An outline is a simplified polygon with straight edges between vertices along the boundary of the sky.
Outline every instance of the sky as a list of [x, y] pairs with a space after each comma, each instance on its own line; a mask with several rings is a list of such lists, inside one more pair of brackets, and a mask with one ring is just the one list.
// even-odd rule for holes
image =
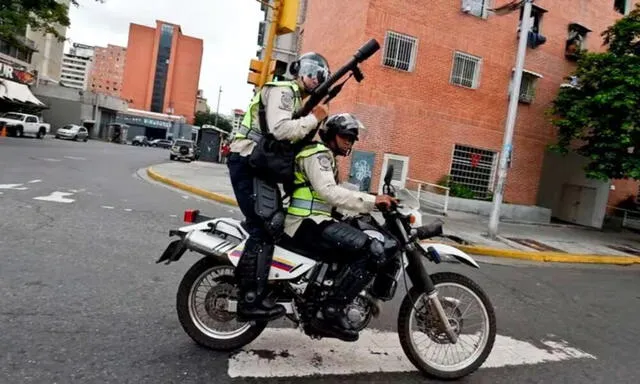
[[232, 110], [237, 108], [245, 110], [249, 103], [253, 87], [246, 83], [250, 58], [256, 58], [258, 24], [264, 17], [257, 0], [106, 0], [102, 3], [91, 0], [79, 0], [79, 7], [70, 6], [70, 16], [71, 24], [67, 31], [68, 47], [72, 42], [98, 46], [113, 44], [127, 47], [129, 22], [154, 27], [156, 19], [180, 25], [183, 34], [204, 40], [203, 58], [199, 84], [212, 111], [215, 112], [218, 100], [218, 89], [222, 87], [219, 112], [223, 114], [230, 114]]

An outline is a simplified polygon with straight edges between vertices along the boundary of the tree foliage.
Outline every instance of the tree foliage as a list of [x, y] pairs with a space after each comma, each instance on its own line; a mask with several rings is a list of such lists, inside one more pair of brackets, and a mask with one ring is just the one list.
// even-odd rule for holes
[[[68, 13], [69, 8], [66, 4], [53, 0], [0, 0], [0, 39], [13, 44], [21, 44], [20, 36], [24, 35], [28, 24], [32, 29], [47, 33], [51, 33], [59, 39], [63, 39], [58, 29], [60, 27], [68, 27], [70, 24]], [[70, 0], [71, 5], [78, 6], [78, 0]], [[104, 0], [93, 0], [101, 2]]]
[[231, 122], [227, 118], [222, 115], [218, 115], [217, 124], [216, 121], [216, 113], [197, 112], [195, 115], [194, 125], [199, 126], [206, 125], [214, 125], [219, 128], [227, 132], [231, 132], [233, 128]]
[[573, 87], [562, 87], [550, 111], [554, 116], [552, 122], [558, 129], [558, 142], [551, 148], [561, 153], [566, 153], [571, 149], [589, 159], [585, 170], [588, 177], [603, 180], [610, 179], [629, 178], [640, 179], [640, 4], [633, 11], [602, 33], [604, 44], [608, 45], [607, 51], [602, 53], [581, 52], [574, 75], [579, 83]]

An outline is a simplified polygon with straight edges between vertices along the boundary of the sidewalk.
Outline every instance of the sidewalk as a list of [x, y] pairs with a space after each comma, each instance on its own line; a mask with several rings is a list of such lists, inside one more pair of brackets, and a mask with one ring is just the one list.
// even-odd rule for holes
[[[501, 222], [499, 228], [500, 236], [495, 240], [487, 238], [488, 218], [459, 212], [450, 212], [446, 217], [428, 214], [423, 215], [424, 224], [437, 219], [443, 220], [445, 234], [457, 237], [463, 244], [454, 244], [459, 248], [471, 254], [550, 262], [613, 264], [625, 265], [640, 264], [640, 235], [630, 231], [612, 232], [577, 226], [552, 224], [546, 225], [509, 223]], [[153, 179], [197, 195], [230, 205], [237, 205], [230, 182], [227, 165], [204, 162], [172, 162], [156, 165], [147, 169], [148, 176]]]

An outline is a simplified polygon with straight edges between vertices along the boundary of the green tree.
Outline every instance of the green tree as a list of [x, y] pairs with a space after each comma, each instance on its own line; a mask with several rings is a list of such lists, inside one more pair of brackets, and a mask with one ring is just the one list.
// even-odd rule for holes
[[[214, 125], [219, 128], [227, 132], [231, 132], [233, 128], [231, 122], [225, 117], [219, 114], [202, 112], [198, 112], [195, 114], [194, 125], [199, 126], [206, 125]], [[218, 116], [216, 125], [216, 115]]]
[[574, 73], [577, 82], [577, 86], [561, 88], [550, 111], [554, 116], [551, 120], [558, 130], [557, 143], [550, 147], [554, 150], [564, 154], [572, 149], [589, 159], [585, 171], [588, 177], [601, 180], [627, 178], [640, 179], [640, 8], [638, 4], [634, 10], [603, 32], [604, 44], [608, 46], [607, 52], [599, 53], [580, 52], [577, 67]]
[[[16, 45], [22, 44], [19, 36], [24, 35], [26, 29], [28, 25], [35, 30], [51, 33], [59, 39], [63, 39], [57, 29], [58, 26], [67, 27], [71, 24], [68, 15], [68, 6], [53, 0], [0, 0], [0, 39]], [[77, 6], [78, 0], [71, 0], [71, 4]], [[104, 0], [94, 0], [102, 2]]]

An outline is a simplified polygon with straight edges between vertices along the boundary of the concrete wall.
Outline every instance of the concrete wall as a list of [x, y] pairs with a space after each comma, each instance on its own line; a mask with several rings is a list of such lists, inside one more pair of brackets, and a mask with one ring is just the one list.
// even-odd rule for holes
[[[512, 204], [502, 204], [500, 212], [500, 219], [508, 221], [534, 223], [549, 223], [551, 218], [551, 210], [543, 207]], [[453, 197], [449, 197], [448, 204], [448, 210], [470, 213], [485, 216], [489, 216], [492, 209], [492, 202]], [[446, 196], [422, 190], [420, 199], [422, 208], [427, 210], [437, 206], [439, 211], [442, 211], [442, 207]], [[428, 204], [431, 202], [437, 204]]]
[[586, 163], [586, 159], [574, 153], [563, 156], [548, 151], [545, 155], [537, 200], [538, 205], [551, 209], [553, 216], [564, 220], [564, 217], [560, 217], [566, 209], [567, 201], [563, 202], [563, 191], [566, 185], [596, 189], [595, 203], [581, 204], [577, 216], [581, 218], [579, 224], [601, 228], [604, 219], [610, 188], [610, 182], [586, 179], [583, 169]]
[[42, 115], [45, 122], [50, 124], [51, 128], [50, 133], [53, 134], [61, 127], [68, 124], [81, 124], [80, 117], [82, 113], [82, 104], [77, 101], [68, 100], [40, 95], [36, 96], [42, 101], [50, 107], [42, 111]]

